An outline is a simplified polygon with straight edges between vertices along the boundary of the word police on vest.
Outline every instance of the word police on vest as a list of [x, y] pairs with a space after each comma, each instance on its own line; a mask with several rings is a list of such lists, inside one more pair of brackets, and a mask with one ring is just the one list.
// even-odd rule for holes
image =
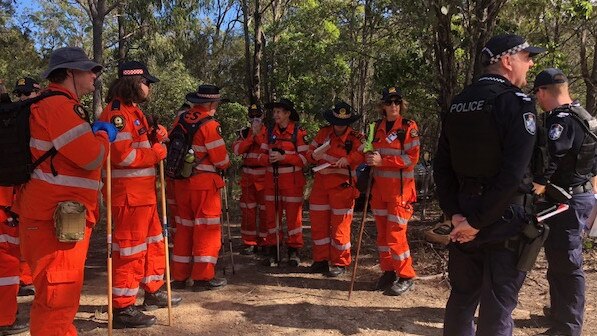
[[484, 100], [478, 100], [480, 101], [464, 102], [451, 105], [450, 109], [450, 113], [455, 112], [464, 112], [481, 111], [485, 102]]

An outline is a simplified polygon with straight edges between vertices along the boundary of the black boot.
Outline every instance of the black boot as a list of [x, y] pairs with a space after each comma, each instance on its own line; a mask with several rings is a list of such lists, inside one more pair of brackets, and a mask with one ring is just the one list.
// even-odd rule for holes
[[252, 255], [256, 254], [257, 250], [257, 247], [255, 246], [245, 246], [240, 252], [241, 255]]
[[393, 284], [397, 277], [396, 278], [396, 273], [393, 271], [385, 271], [375, 284], [373, 287], [374, 292], [375, 291], [382, 291], [388, 289]]
[[[144, 297], [143, 306], [144, 310], [148, 311], [155, 310], [155, 309], [168, 307], [168, 298], [167, 291], [165, 283], [157, 292], [151, 293], [146, 292]], [[178, 295], [171, 293], [171, 306], [174, 307], [180, 304], [182, 298]]]
[[288, 260], [289, 266], [294, 267], [298, 267], [300, 263], [300, 259], [298, 253], [298, 249], [296, 248], [289, 247], [288, 250]]
[[313, 273], [319, 273], [324, 274], [328, 272], [329, 271], [329, 267], [327, 260], [322, 261], [314, 261], [310, 267], [310, 272]]
[[12, 325], [6, 326], [0, 326], [0, 335], [13, 335], [18, 334], [29, 331], [29, 325], [27, 321], [23, 322], [18, 319], [16, 319], [13, 323]]
[[339, 266], [335, 265], [331, 267], [330, 267], [329, 271], [325, 274], [326, 276], [331, 277], [337, 277], [345, 273], [346, 273], [346, 267], [344, 266]]
[[222, 288], [227, 285], [227, 280], [224, 278], [212, 278], [214, 279], [208, 281], [204, 280], [194, 280], [193, 289], [196, 292], [208, 290], [214, 290]]
[[32, 284], [28, 285], [20, 284], [18, 292], [18, 296], [30, 296], [35, 295], [35, 290], [33, 285]]
[[186, 287], [186, 281], [179, 281], [175, 280], [171, 282], [171, 288], [173, 289], [180, 290], [184, 290]]
[[132, 305], [124, 308], [115, 308], [113, 316], [113, 324], [115, 328], [144, 328], [149, 327], [155, 324], [157, 320], [155, 316], [151, 315], [147, 315], [142, 312], [137, 306]]
[[384, 293], [386, 295], [394, 296], [398, 296], [404, 293], [409, 290], [414, 286], [414, 282], [413, 279], [409, 278], [399, 278], [398, 280], [394, 281], [394, 282], [391, 287], [387, 289]]
[[276, 267], [279, 265], [279, 261], [277, 257], [277, 250], [276, 246], [266, 246], [264, 247], [265, 251], [265, 257], [263, 261], [262, 260], [262, 265], [269, 267]]

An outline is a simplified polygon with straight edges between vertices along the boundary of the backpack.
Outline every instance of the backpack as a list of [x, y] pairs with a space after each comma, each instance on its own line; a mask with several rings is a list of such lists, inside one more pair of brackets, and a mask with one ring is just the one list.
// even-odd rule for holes
[[185, 112], [179, 116], [179, 123], [174, 128], [169, 135], [170, 142], [169, 143], [166, 160], [165, 171], [166, 176], [175, 179], [181, 179], [185, 178], [181, 174], [183, 167], [185, 157], [191, 148], [194, 136], [201, 126], [214, 119], [213, 117], [209, 116], [199, 120], [198, 122], [190, 124], [185, 121], [184, 118], [187, 112]]
[[[29, 122], [31, 111], [31, 105], [51, 96], [60, 95], [69, 97], [66, 93], [51, 91], [46, 91], [36, 97], [22, 101], [4, 104], [0, 104], [0, 158], [0, 186], [15, 186], [23, 184], [29, 181], [32, 173], [36, 167], [48, 158], [57, 155], [57, 150], [53, 147], [38, 159], [33, 162], [33, 158], [30, 149], [30, 127]], [[58, 175], [57, 174], [53, 168], [54, 175]]]

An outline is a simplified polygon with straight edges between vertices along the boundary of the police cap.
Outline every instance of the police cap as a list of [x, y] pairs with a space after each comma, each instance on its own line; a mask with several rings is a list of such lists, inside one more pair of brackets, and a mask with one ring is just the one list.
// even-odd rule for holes
[[503, 56], [516, 54], [521, 51], [528, 51], [531, 57], [546, 51], [546, 49], [540, 47], [530, 46], [528, 42], [526, 42], [524, 38], [518, 35], [512, 34], [502, 34], [493, 37], [487, 42], [481, 52], [483, 57], [482, 62], [484, 66], [496, 63]]
[[534, 83], [532, 91], [535, 92], [539, 89], [537, 88], [548, 85], [559, 84], [568, 82], [568, 80], [564, 73], [560, 69], [554, 68], [547, 68], [539, 73], [536, 77]]

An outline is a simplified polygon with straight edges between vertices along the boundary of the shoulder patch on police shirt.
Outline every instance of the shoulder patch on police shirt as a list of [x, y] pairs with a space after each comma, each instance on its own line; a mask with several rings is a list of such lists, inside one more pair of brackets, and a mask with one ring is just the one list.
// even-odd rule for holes
[[523, 117], [525, 128], [530, 135], [535, 135], [536, 131], [536, 119], [534, 114], [529, 112], [524, 114], [523, 113]]
[[74, 112], [82, 119], [86, 121], [88, 121], [88, 114], [84, 107], [82, 105], [76, 104], [78, 105], [74, 105]]
[[530, 102], [533, 100], [529, 96], [522, 92], [514, 92], [516, 96], [517, 96], [522, 100], [526, 102]]
[[121, 115], [116, 115], [112, 117], [110, 121], [119, 131], [123, 129], [125, 126], [125, 118]]
[[554, 141], [560, 138], [561, 135], [563, 130], [563, 126], [559, 124], [553, 124], [550, 128], [548, 134], [549, 139]]

